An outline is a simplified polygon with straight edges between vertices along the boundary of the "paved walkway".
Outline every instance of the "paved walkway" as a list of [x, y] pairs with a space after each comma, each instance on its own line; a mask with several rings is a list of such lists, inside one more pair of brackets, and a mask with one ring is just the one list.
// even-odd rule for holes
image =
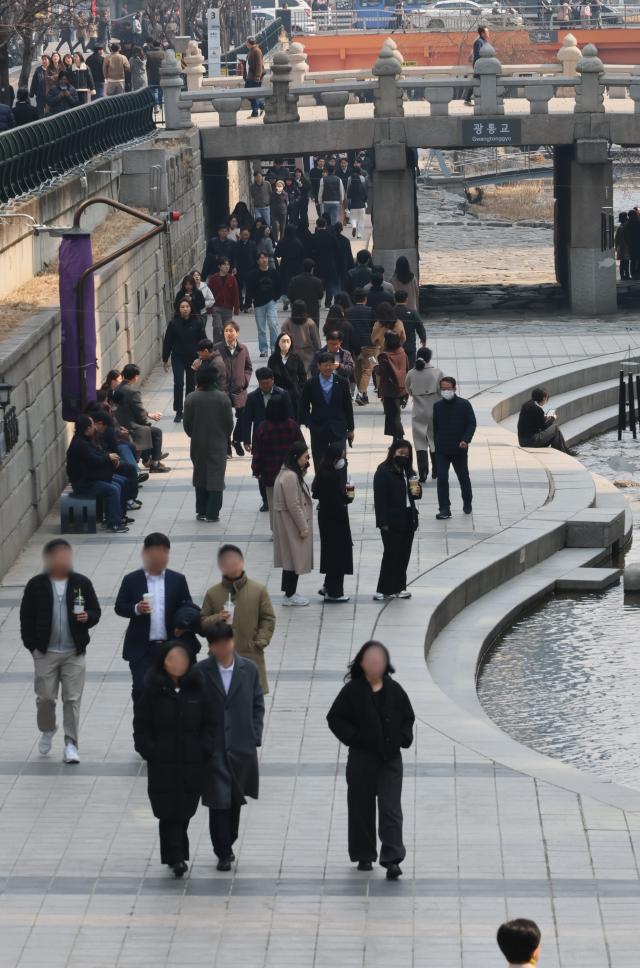
[[[231, 874], [216, 874], [203, 810], [192, 821], [193, 871], [183, 882], [173, 881], [159, 864], [156, 823], [148, 806], [143, 768], [132, 748], [128, 669], [119, 656], [125, 624], [111, 608], [122, 575], [137, 566], [142, 536], [151, 529], [171, 534], [173, 567], [185, 571], [197, 602], [216, 578], [215, 551], [223, 537], [244, 547], [249, 574], [267, 583], [276, 604], [280, 595], [266, 515], [258, 513], [258, 493], [245, 458], [230, 461], [220, 526], [196, 524], [186, 437], [170, 420], [170, 378], [157, 368], [143, 391], [149, 408], [162, 410], [172, 473], [150, 481], [143, 489], [144, 507], [128, 535], [79, 537], [75, 542], [77, 567], [95, 581], [105, 611], [88, 650], [89, 675], [83, 703], [80, 767], [63, 766], [59, 737], [49, 758], [37, 754], [31, 663], [18, 636], [18, 605], [24, 583], [39, 567], [39, 548], [59, 529], [52, 513], [0, 585], [0, 859], [2, 968], [131, 968], [135, 965], [232, 968], [484, 968], [500, 964], [494, 941], [495, 926], [506, 916], [528, 915], [539, 920], [545, 933], [543, 968], [635, 968], [640, 895], [635, 849], [640, 845], [640, 820], [592, 801], [586, 801], [479, 756], [430, 725], [427, 695], [407, 655], [402, 603], [393, 603], [393, 617], [372, 600], [381, 551], [372, 510], [371, 478], [386, 449], [379, 404], [357, 411], [356, 440], [349, 458], [358, 494], [351, 511], [356, 574], [345, 582], [350, 604], [326, 608], [317, 597], [318, 574], [301, 579], [301, 591], [313, 599], [308, 609], [277, 609], [278, 628], [266, 656], [271, 687], [261, 759], [261, 798], [244, 810], [237, 866]], [[347, 858], [344, 754], [326, 727], [325, 714], [340, 685], [349, 657], [374, 630], [381, 615], [385, 641], [400, 657], [396, 676], [408, 689], [419, 713], [415, 743], [406, 757], [405, 832], [408, 852], [403, 880], [390, 886], [378, 867], [370, 876], [356, 873]], [[547, 482], [527, 454], [487, 443], [481, 431], [470, 455], [476, 495], [472, 517], [462, 516], [454, 488], [452, 521], [436, 523], [434, 485], [427, 486], [409, 579], [507, 525], [547, 499]], [[458, 375], [466, 396], [514, 375], [595, 353], [593, 336], [449, 338], [440, 331], [431, 341], [438, 364]], [[599, 337], [596, 354], [640, 341], [637, 326], [632, 334]], [[250, 319], [241, 321], [244, 339], [255, 337]]]

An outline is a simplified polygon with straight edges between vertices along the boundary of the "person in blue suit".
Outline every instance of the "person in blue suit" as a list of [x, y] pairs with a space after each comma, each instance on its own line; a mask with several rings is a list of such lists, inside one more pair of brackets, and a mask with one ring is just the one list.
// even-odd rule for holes
[[193, 603], [185, 575], [168, 568], [170, 549], [170, 540], [166, 535], [156, 532], [145, 536], [142, 553], [143, 567], [124, 576], [115, 602], [115, 613], [130, 620], [124, 639], [123, 658], [129, 663], [132, 679], [132, 698], [135, 704], [145, 685], [145, 677], [159, 651], [167, 641], [175, 638], [176, 615], [183, 605]]

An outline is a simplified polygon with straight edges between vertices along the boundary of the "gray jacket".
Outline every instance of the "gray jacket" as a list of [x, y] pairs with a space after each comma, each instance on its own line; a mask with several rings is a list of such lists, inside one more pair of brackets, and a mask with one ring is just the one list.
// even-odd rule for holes
[[131, 86], [132, 90], [138, 90], [147, 86], [147, 76], [146, 61], [137, 57], [132, 56], [130, 60], [131, 82]]
[[250, 186], [250, 198], [254, 208], [262, 208], [269, 207], [271, 199], [272, 191], [270, 183], [265, 178], [259, 186], [255, 181]]

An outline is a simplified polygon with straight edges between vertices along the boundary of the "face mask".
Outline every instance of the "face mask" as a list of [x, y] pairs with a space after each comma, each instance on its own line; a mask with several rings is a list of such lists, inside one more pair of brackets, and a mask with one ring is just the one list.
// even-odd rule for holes
[[447, 400], [451, 400], [455, 397], [455, 392], [452, 390], [442, 390], [441, 395], [443, 399]]
[[336, 462], [335, 466], [336, 470], [341, 470], [345, 467], [346, 463], [346, 461], [343, 457]]
[[398, 466], [405, 469], [410, 467], [410, 460], [406, 457], [400, 456], [396, 456], [395, 461]]

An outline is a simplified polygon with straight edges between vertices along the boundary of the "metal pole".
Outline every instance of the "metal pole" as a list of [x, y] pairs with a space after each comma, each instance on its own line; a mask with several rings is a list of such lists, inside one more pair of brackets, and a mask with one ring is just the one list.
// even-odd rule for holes
[[621, 440], [622, 436], [622, 431], [626, 429], [626, 418], [625, 393], [624, 374], [623, 370], [620, 370], [619, 379], [619, 401], [618, 424], [618, 440]]
[[634, 394], [633, 374], [629, 373], [628, 378], [628, 389], [629, 411], [629, 423], [634, 439], [637, 439]]

